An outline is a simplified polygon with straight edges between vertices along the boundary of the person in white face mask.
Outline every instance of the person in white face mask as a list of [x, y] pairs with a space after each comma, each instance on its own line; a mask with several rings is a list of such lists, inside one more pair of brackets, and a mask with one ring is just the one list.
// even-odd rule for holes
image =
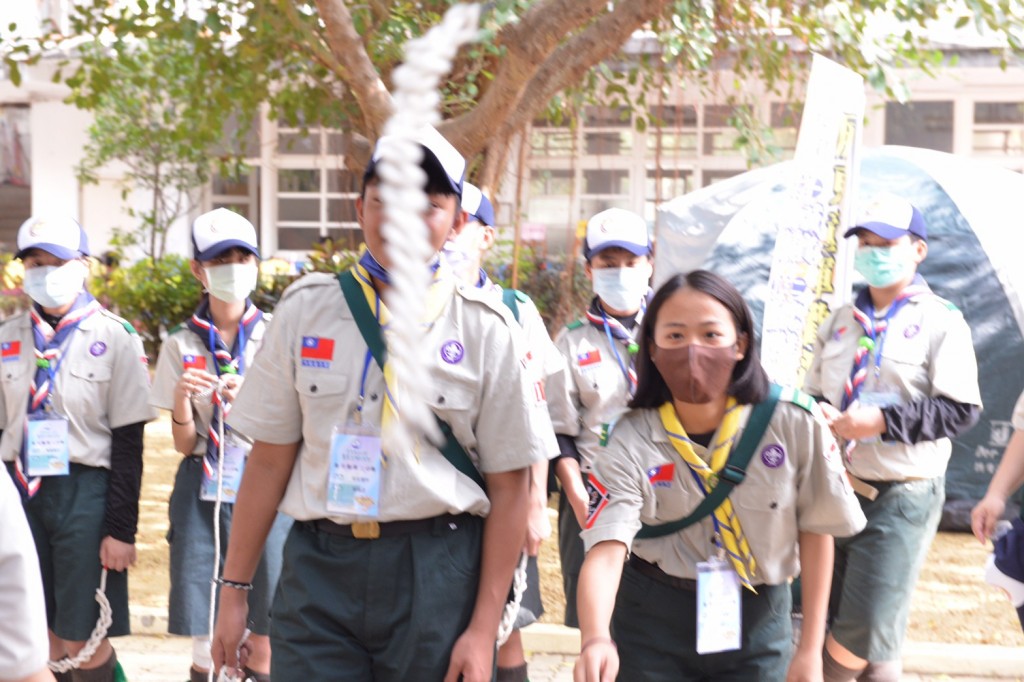
[[[219, 484], [222, 504], [219, 515], [221, 561], [226, 552], [234, 499], [247, 457], [248, 444], [224, 426], [223, 448], [220, 447], [220, 421], [228, 413], [261, 341], [269, 318], [249, 301], [258, 279], [258, 251], [255, 227], [243, 216], [222, 208], [200, 215], [192, 225], [194, 256], [190, 269], [205, 291], [193, 317], [169, 333], [160, 351], [149, 404], [170, 411], [172, 433], [176, 449], [183, 455], [169, 504], [170, 528], [170, 566], [169, 633], [193, 637], [193, 663], [190, 673], [192, 681], [205, 680], [211, 665], [209, 643], [210, 582], [215, 562], [214, 508]], [[281, 551], [291, 520], [279, 515], [269, 538], [250, 594], [251, 634], [247, 676], [256, 680], [269, 679], [270, 658], [269, 631], [270, 601], [280, 573]], [[223, 465], [223, 484], [218, 483], [218, 471]]]
[[609, 427], [625, 410], [636, 385], [635, 358], [638, 348], [635, 341], [650, 292], [649, 282], [652, 275], [651, 246], [646, 222], [637, 214], [613, 207], [597, 214], [588, 221], [585, 246], [586, 273], [592, 283], [595, 296], [584, 316], [568, 324], [554, 341], [565, 361], [565, 371], [548, 379], [547, 392], [549, 410], [559, 443], [560, 456], [554, 463], [555, 474], [561, 486], [559, 510], [559, 544], [566, 601], [565, 624], [577, 628], [576, 586], [584, 554], [579, 532], [586, 525], [589, 495], [586, 485], [587, 475], [605, 444]]
[[[16, 257], [22, 259], [25, 270], [23, 289], [33, 302], [31, 308], [0, 325], [0, 455], [18, 488], [35, 543], [43, 579], [51, 660], [78, 656], [90, 638], [100, 613], [95, 597], [104, 566], [109, 570], [105, 593], [113, 612], [107, 638], [129, 634], [127, 568], [136, 562], [135, 541], [141, 480], [144, 423], [155, 416], [147, 404], [148, 375], [142, 343], [129, 323], [104, 309], [86, 289], [88, 245], [84, 230], [72, 218], [35, 218], [28, 219], [18, 230]], [[119, 664], [108, 638], [76, 669], [55, 675], [59, 681], [113, 681]]]
[[958, 308], [934, 294], [916, 270], [928, 253], [927, 226], [922, 212], [901, 198], [885, 195], [866, 207], [844, 237], [856, 237], [855, 268], [868, 283], [850, 303], [839, 308], [819, 327], [813, 363], [805, 379], [805, 390], [817, 399], [843, 449], [843, 461], [868, 523], [864, 531], [850, 538], [837, 539], [830, 630], [824, 651], [825, 682], [888, 682], [900, 679], [902, 648], [914, 585], [939, 522], [945, 494], [944, 477], [954, 438], [976, 424], [981, 409], [976, 360], [968, 325]]

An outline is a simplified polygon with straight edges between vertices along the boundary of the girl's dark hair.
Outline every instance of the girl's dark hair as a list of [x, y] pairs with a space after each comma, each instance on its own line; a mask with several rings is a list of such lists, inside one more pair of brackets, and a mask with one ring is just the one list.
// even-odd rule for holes
[[767, 395], [770, 381], [760, 362], [756, 348], [753, 318], [740, 292], [724, 278], [704, 270], [696, 270], [685, 274], [674, 275], [657, 290], [649, 304], [641, 326], [638, 344], [639, 348], [636, 365], [638, 381], [636, 392], [629, 404], [631, 408], [648, 407], [659, 407], [666, 402], [672, 400], [671, 392], [650, 357], [650, 347], [653, 343], [655, 327], [660, 309], [668, 298], [683, 288], [689, 287], [712, 297], [728, 309], [732, 315], [738, 336], [745, 335], [748, 340], [748, 347], [742, 360], [738, 361], [733, 371], [729, 392], [740, 404], [750, 404], [762, 401]]

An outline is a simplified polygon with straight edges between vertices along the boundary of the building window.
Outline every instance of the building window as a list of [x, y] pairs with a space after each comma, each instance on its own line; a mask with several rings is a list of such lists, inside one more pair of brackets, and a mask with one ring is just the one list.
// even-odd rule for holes
[[773, 133], [774, 143], [779, 149], [783, 159], [791, 158], [795, 152], [799, 129], [802, 118], [802, 105], [779, 102], [772, 102], [770, 106], [770, 123]]
[[1024, 102], [976, 102], [974, 106], [974, 122], [972, 134], [972, 149], [975, 154], [984, 155], [1024, 155]]
[[901, 145], [925, 148], [951, 153], [953, 149], [953, 101], [935, 101], [933, 102], [911, 102], [904, 104], [890, 102], [886, 104], [885, 125], [885, 145]]
[[574, 139], [575, 133], [573, 129], [566, 127], [557, 127], [543, 119], [533, 122], [530, 132], [530, 155], [534, 157], [571, 157], [574, 152]]
[[749, 107], [742, 106], [710, 104], [703, 107], [702, 149], [701, 153], [706, 156], [735, 156], [739, 153], [736, 148], [736, 144], [739, 134], [732, 122], [735, 117], [745, 113], [749, 115]]
[[234, 177], [215, 175], [211, 182], [211, 198], [212, 208], [227, 208], [244, 216], [254, 225], [259, 225], [258, 213], [259, 201], [259, 176], [258, 169], [251, 169]]
[[644, 195], [644, 217], [651, 226], [655, 223], [657, 206], [674, 198], [687, 193], [692, 189], [692, 171], [680, 169], [652, 168], [648, 167], [646, 173], [646, 179]]
[[15, 244], [18, 229], [23, 221], [31, 216], [31, 141], [29, 121], [29, 107], [20, 105], [0, 105], [0, 241], [9, 245]]
[[631, 115], [629, 109], [622, 107], [589, 106], [584, 108], [583, 117], [583, 147], [585, 155], [600, 156], [618, 156], [632, 151], [633, 137]]
[[696, 107], [691, 105], [659, 105], [651, 108], [647, 133], [647, 151], [660, 156], [667, 156], [692, 158], [698, 156], [698, 120]]

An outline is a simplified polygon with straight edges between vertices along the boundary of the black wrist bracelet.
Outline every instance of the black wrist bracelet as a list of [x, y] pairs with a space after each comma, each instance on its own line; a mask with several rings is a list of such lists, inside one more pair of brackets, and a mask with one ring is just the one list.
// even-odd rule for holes
[[238, 582], [221, 578], [216, 580], [216, 584], [243, 591], [249, 591], [253, 590], [253, 584], [245, 582]]

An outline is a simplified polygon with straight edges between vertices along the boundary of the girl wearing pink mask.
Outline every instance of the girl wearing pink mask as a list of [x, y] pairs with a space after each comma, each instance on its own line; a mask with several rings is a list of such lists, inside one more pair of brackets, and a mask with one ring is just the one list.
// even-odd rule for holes
[[[652, 298], [641, 327], [637, 365], [638, 386], [629, 411], [614, 426], [603, 456], [596, 459], [591, 479], [590, 510], [582, 536], [587, 553], [578, 588], [582, 651], [575, 670], [576, 681], [645, 680], [821, 680], [821, 653], [832, 565], [832, 535], [851, 535], [863, 527], [864, 519], [843, 473], [837, 446], [821, 413], [804, 393], [771, 385], [756, 355], [752, 317], [738, 290], [711, 272], [696, 271], [669, 279]], [[792, 646], [789, 582], [802, 568], [805, 626], [795, 653]]]

